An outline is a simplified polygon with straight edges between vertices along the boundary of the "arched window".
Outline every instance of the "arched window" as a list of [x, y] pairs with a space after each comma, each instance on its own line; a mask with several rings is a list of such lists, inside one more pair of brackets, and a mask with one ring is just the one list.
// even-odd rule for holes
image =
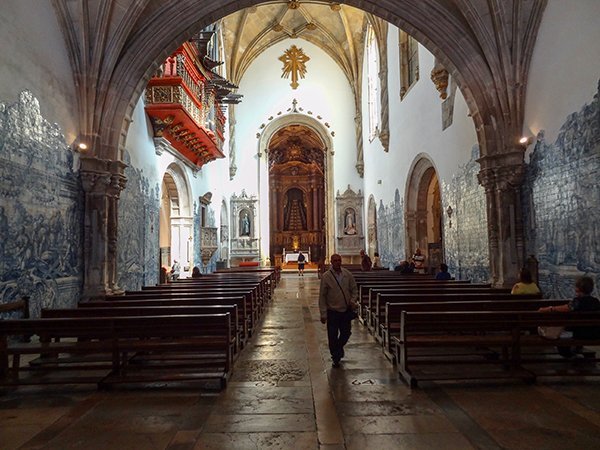
[[379, 56], [376, 36], [373, 29], [370, 25], [367, 30], [366, 50], [367, 68], [368, 111], [369, 115], [369, 139], [372, 140], [376, 137], [379, 127], [380, 115], [380, 90], [379, 67]]
[[402, 100], [409, 90], [416, 82], [419, 78], [418, 42], [404, 31], [400, 30], [399, 34], [400, 56], [400, 71], [401, 85], [400, 96]]

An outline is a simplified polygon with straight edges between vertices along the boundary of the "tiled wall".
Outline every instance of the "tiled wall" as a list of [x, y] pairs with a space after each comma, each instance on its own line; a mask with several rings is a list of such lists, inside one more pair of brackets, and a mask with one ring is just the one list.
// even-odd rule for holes
[[[471, 159], [455, 173], [449, 183], [442, 183], [442, 208], [444, 219], [444, 236], [445, 258], [449, 268], [449, 272], [458, 279], [469, 279], [475, 282], [484, 282], [490, 279], [485, 190], [478, 183], [477, 175], [480, 169], [479, 164], [475, 161], [479, 156], [479, 146], [473, 146]], [[450, 219], [447, 214], [448, 206], [451, 206], [453, 212]]]
[[[546, 144], [541, 133], [529, 163], [523, 191], [523, 200], [528, 254], [532, 254], [539, 260], [540, 286], [546, 297], [570, 298], [574, 296], [574, 281], [578, 276], [587, 275], [593, 277], [597, 287], [600, 279], [600, 122], [599, 91], [591, 103], [583, 106], [580, 111], [572, 114], [566, 119], [555, 142]], [[600, 290], [596, 287], [596, 296]]]
[[15, 104], [0, 104], [0, 303], [7, 303], [26, 295], [30, 297], [30, 310], [32, 317], [38, 317], [41, 308], [72, 307], [76, 305], [81, 293], [82, 275], [82, 192], [77, 171], [73, 169], [73, 154], [66, 142], [61, 129], [55, 124], [51, 124], [42, 117], [38, 100], [28, 91], [23, 91]]
[[395, 267], [400, 261], [405, 259], [405, 246], [404, 241], [405, 237], [404, 214], [404, 205], [399, 193], [397, 188], [395, 192], [394, 202], [385, 206], [381, 200], [377, 212], [377, 235], [379, 252], [383, 267]]
[[124, 161], [128, 166], [125, 170], [127, 181], [126, 187], [121, 194], [119, 202], [118, 251], [118, 284], [122, 289], [131, 290], [138, 290], [143, 286], [157, 284], [159, 273], [159, 215], [160, 197], [158, 181], [145, 177], [143, 171], [131, 166], [129, 155], [126, 151]]

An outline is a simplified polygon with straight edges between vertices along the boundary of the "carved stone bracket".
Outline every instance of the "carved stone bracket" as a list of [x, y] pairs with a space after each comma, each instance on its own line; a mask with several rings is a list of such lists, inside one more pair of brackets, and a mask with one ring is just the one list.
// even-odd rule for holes
[[121, 192], [125, 187], [127, 179], [124, 174], [125, 164], [120, 161], [112, 161], [89, 157], [82, 157], [80, 174], [85, 195], [84, 246], [84, 298], [92, 298], [119, 294], [123, 292], [116, 283], [117, 275], [117, 243], [118, 221], [118, 202]]
[[182, 157], [181, 153], [176, 150], [171, 144], [168, 140], [162, 137], [156, 137], [152, 140], [154, 140], [155, 149], [155, 153], [159, 156], [166, 152], [174, 156], [179, 161], [184, 164], [191, 169], [194, 177], [196, 177], [201, 168], [194, 164], [186, 158]]
[[448, 95], [447, 92], [449, 76], [449, 72], [444, 68], [440, 61], [436, 59], [435, 64], [430, 74], [431, 79], [439, 93], [442, 100], [446, 99]]

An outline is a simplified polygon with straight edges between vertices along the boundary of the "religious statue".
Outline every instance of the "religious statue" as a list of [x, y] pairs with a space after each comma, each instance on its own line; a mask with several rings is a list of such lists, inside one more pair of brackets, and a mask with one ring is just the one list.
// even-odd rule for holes
[[344, 234], [349, 235], [353, 235], [357, 234], [355, 219], [355, 213], [353, 209], [349, 208], [347, 208], [345, 214], [345, 221]]
[[240, 236], [250, 236], [250, 219], [249, 221], [248, 213], [244, 212], [244, 214], [241, 219], [240, 228]]
[[284, 63], [282, 78], [289, 78], [291, 73], [292, 81], [291, 86], [294, 90], [299, 86], [298, 82], [298, 78], [304, 78], [306, 71], [306, 67], [305, 63], [311, 59], [300, 49], [293, 45], [288, 49], [286, 50], [282, 56], [277, 58]]

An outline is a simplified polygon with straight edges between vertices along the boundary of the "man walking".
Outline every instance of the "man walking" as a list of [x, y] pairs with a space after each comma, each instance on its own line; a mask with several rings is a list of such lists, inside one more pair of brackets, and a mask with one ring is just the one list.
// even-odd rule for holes
[[357, 307], [358, 289], [354, 278], [350, 271], [341, 267], [342, 257], [338, 254], [333, 254], [330, 259], [331, 268], [322, 275], [320, 287], [319, 303], [321, 322], [327, 325], [328, 343], [334, 367], [339, 367], [340, 361], [344, 356], [344, 346], [347, 342], [351, 334], [351, 320], [356, 317], [354, 312]]

